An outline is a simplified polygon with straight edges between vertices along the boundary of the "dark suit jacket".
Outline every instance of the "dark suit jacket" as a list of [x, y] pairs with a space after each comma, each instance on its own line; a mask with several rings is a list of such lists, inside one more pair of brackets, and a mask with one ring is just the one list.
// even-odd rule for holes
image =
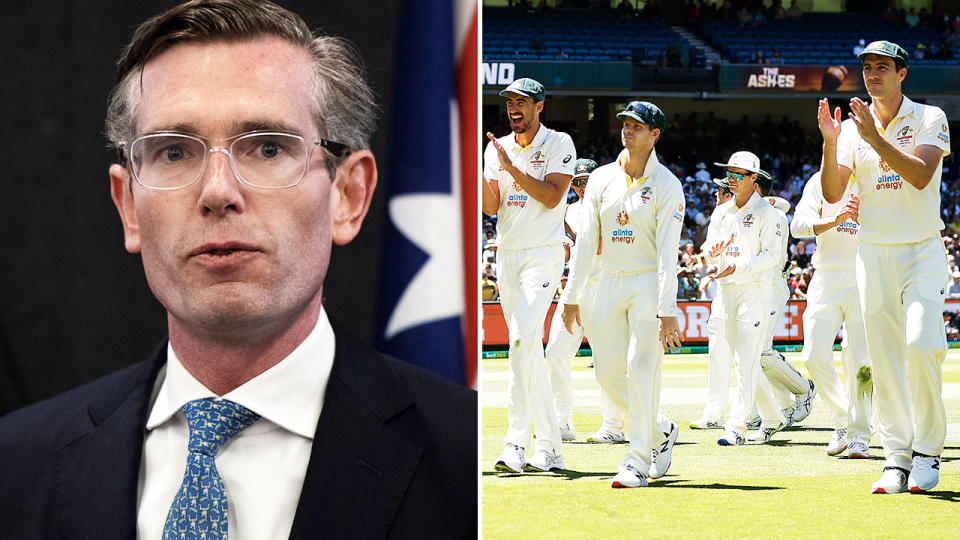
[[[290, 538], [477, 538], [477, 394], [424, 370], [376, 352], [335, 326], [336, 353]], [[54, 398], [27, 407], [0, 419], [0, 538], [130, 539], [135, 538], [139, 472], [149, 401], [158, 371], [166, 361], [166, 343], [156, 349], [149, 359]]]

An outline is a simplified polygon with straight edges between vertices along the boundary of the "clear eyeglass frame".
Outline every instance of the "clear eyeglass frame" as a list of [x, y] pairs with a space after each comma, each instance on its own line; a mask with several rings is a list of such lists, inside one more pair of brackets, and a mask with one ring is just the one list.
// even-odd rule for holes
[[[220, 152], [226, 155], [232, 171], [237, 179], [243, 184], [262, 189], [283, 189], [293, 187], [300, 184], [308, 171], [313, 151], [317, 146], [325, 148], [336, 157], [344, 157], [350, 153], [350, 149], [347, 145], [326, 139], [316, 137], [308, 143], [305, 138], [297, 134], [274, 131], [253, 131], [241, 133], [234, 136], [216, 141], [225, 146], [212, 146], [207, 138], [171, 131], [162, 131], [143, 134], [130, 141], [123, 141], [125, 165], [139, 185], [145, 189], [156, 191], [170, 191], [184, 188], [197, 182], [204, 175], [210, 154]], [[295, 175], [296, 180], [280, 185], [266, 185], [250, 181], [241, 172], [234, 154], [234, 148], [237, 143], [255, 137], [282, 137], [301, 145], [304, 153], [302, 168]], [[144, 182], [136, 165], [135, 152], [139, 145], [152, 138], [171, 137], [199, 143], [203, 149], [203, 159], [195, 175], [187, 181], [173, 186], [154, 186]]]

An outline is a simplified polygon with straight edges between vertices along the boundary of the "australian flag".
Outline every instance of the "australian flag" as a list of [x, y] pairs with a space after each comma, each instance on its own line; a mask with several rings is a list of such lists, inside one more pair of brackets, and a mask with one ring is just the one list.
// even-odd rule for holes
[[478, 262], [477, 208], [478, 140], [478, 37], [476, 0], [406, 0], [399, 7], [390, 157], [387, 194], [388, 217], [383, 238], [383, 270], [379, 295], [378, 332], [380, 350], [439, 373], [457, 382], [472, 385], [476, 374]]

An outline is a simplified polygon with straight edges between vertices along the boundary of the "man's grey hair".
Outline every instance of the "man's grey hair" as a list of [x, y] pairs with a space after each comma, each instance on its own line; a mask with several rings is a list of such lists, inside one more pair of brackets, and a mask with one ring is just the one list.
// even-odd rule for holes
[[[314, 103], [315, 121], [320, 137], [344, 144], [352, 151], [369, 148], [369, 141], [375, 129], [378, 112], [374, 94], [367, 83], [364, 63], [357, 49], [347, 40], [331, 36], [316, 36], [299, 16], [270, 2], [253, 0], [190, 0], [151, 18], [139, 25], [118, 61], [118, 82], [110, 96], [105, 126], [106, 135], [111, 146], [121, 152], [136, 135], [136, 119], [142, 91], [141, 85], [143, 67], [148, 61], [176, 44], [244, 41], [266, 36], [276, 36], [303, 48], [312, 57], [313, 73], [311, 93]], [[340, 159], [326, 151], [325, 162], [332, 180]]]

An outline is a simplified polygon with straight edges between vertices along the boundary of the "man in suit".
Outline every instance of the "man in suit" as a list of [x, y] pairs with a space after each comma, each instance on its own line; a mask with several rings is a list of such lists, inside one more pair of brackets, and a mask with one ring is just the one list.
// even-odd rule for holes
[[270, 3], [247, 0], [193, 0], [143, 22], [123, 52], [106, 122], [107, 135], [124, 159], [110, 167], [111, 193], [122, 220], [127, 251], [140, 253], [150, 289], [167, 310], [169, 337], [146, 361], [0, 420], [0, 538], [212, 538], [397, 537], [474, 537], [476, 533], [476, 393], [367, 348], [329, 321], [321, 301], [331, 245], [349, 243], [359, 231], [377, 181], [376, 162], [368, 148], [376, 109], [358, 54], [342, 39], [314, 35], [297, 15]]

